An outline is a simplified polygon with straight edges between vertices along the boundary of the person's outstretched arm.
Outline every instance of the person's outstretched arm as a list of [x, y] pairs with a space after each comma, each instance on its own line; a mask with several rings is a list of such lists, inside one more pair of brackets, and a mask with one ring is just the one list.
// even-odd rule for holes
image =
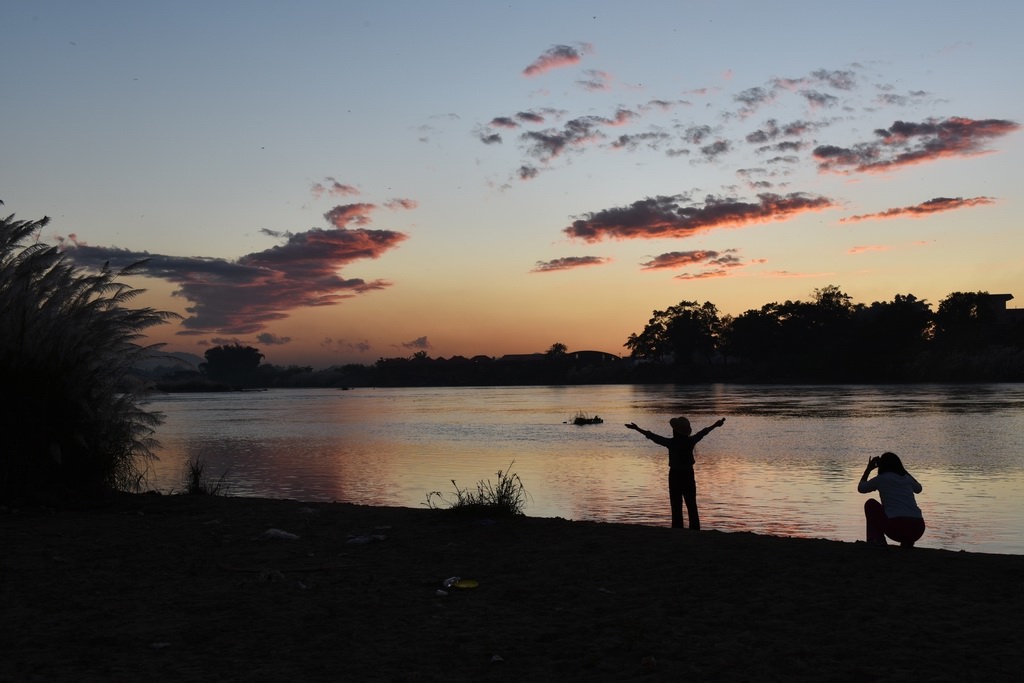
[[626, 428], [637, 431], [646, 437], [650, 433], [643, 429], [639, 427], [634, 423], [629, 423], [625, 425]]
[[725, 418], [722, 418], [717, 421], [711, 425], [703, 429], [698, 432], [692, 437], [694, 442], [701, 440], [705, 436], [716, 428], [723, 426], [725, 422]]
[[628, 429], [635, 430], [647, 438], [661, 445], [667, 445], [670, 440], [657, 434], [641, 428], [634, 423], [629, 423], [625, 425]]

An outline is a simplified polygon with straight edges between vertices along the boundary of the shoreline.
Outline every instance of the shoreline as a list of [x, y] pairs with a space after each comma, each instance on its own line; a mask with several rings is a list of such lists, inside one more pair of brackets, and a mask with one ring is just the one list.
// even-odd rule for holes
[[[1024, 556], [929, 549], [873, 548], [843, 541], [765, 536], [747, 532], [689, 531], [639, 525], [526, 517], [486, 520], [459, 517], [449, 511], [258, 498], [124, 494], [85, 507], [0, 512], [0, 590], [5, 616], [0, 627], [0, 681], [252, 681], [291, 680], [470, 681], [674, 679], [705, 680], [1015, 680], [1024, 669], [1024, 639], [1018, 627], [1024, 608]], [[444, 580], [457, 576], [478, 582], [475, 588], [445, 590]], [[265, 533], [272, 528], [294, 537]]]

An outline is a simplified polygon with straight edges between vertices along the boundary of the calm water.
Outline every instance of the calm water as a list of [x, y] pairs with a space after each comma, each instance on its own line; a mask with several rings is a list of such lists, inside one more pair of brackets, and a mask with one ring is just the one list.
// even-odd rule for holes
[[[453, 492], [452, 479], [463, 488], [513, 466], [530, 494], [527, 515], [668, 526], [667, 451], [622, 426], [627, 422], [667, 435], [669, 417], [686, 414], [698, 430], [723, 415], [727, 423], [703, 440], [697, 447], [698, 496], [703, 528], [854, 541], [863, 537], [862, 496], [855, 488], [868, 457], [892, 449], [925, 488], [918, 498], [929, 528], [919, 545], [967, 551], [1024, 554], [1024, 384], [953, 386], [631, 386], [277, 390], [226, 394], [180, 394], [158, 397], [149, 406], [167, 415], [157, 434], [162, 446], [150, 475], [150, 487], [163, 491], [179, 490], [184, 461], [193, 454], [201, 456], [215, 476], [226, 471], [230, 495], [419, 507], [430, 491]], [[576, 426], [564, 423], [580, 411], [606, 419], [603, 425]]]

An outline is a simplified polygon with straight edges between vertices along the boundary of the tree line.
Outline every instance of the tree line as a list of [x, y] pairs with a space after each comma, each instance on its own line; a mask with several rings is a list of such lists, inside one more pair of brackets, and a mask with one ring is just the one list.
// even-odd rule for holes
[[[431, 358], [423, 349], [407, 357], [381, 358], [372, 365], [349, 364], [315, 372], [311, 367], [260, 365], [263, 355], [255, 348], [238, 344], [209, 348], [204, 365], [177, 390], [304, 386], [425, 386], [743, 381], [748, 382], [833, 382], [1024, 381], [1024, 315], [1005, 310], [1005, 298], [982, 292], [953, 292], [935, 308], [912, 294], [896, 294], [891, 301], [856, 303], [836, 285], [814, 290], [811, 299], [768, 303], [734, 316], [721, 314], [712, 302], [683, 301], [664, 310], [655, 310], [644, 328], [626, 339], [627, 359], [591, 352], [571, 353], [563, 343], [555, 343], [545, 352], [520, 356]], [[175, 384], [164, 381], [160, 388], [175, 390]]]
[[665, 310], [656, 310], [643, 330], [630, 336], [625, 343], [633, 358], [649, 363], [645, 377], [669, 376], [676, 381], [691, 379], [733, 379], [751, 381], [875, 382], [933, 381], [1000, 381], [1024, 379], [1024, 311], [1005, 310], [1005, 298], [983, 292], [955, 292], [947, 295], [933, 311], [928, 302], [910, 294], [896, 294], [892, 300], [857, 304], [836, 285], [814, 290], [811, 300], [768, 303], [735, 316], [720, 314], [712, 302], [683, 301]]

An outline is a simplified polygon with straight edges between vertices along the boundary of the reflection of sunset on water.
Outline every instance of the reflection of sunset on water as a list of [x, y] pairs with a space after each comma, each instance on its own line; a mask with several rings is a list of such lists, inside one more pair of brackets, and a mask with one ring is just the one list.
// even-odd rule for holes
[[[455, 486], [473, 491], [480, 480], [496, 483], [498, 470], [518, 474], [528, 494], [526, 515], [668, 526], [667, 450], [624, 428], [626, 421], [667, 436], [669, 417], [687, 414], [698, 429], [724, 416], [727, 422], [697, 445], [695, 470], [703, 529], [854, 541], [864, 535], [863, 496], [855, 488], [868, 456], [893, 449], [925, 487], [919, 501], [929, 527], [921, 546], [1024, 553], [1024, 502], [1017, 493], [1024, 488], [1019, 434], [1024, 432], [1024, 386], [975, 387], [973, 393], [939, 387], [807, 388], [720, 385], [707, 387], [513, 387], [446, 389], [279, 390], [249, 394], [171, 395], [154, 402], [169, 418], [156, 435], [164, 445], [151, 469], [150, 485], [161, 490], [180, 490], [182, 465], [190, 455], [202, 457], [212, 478], [227, 472], [228, 494], [420, 508], [433, 490], [452, 500]], [[603, 416], [604, 424], [579, 426], [565, 423], [581, 409]]]

